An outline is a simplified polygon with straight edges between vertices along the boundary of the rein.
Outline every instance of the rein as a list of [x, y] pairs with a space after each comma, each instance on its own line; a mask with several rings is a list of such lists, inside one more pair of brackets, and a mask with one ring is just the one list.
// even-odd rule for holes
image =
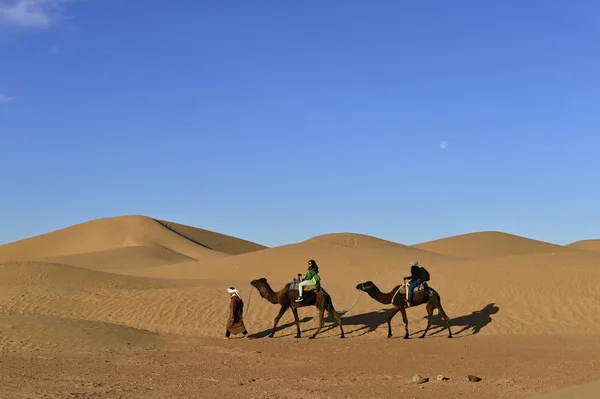
[[246, 310], [243, 317], [244, 319], [247, 315], [249, 310], [250, 301], [253, 289], [251, 289], [249, 294], [248, 297], [248, 307], [247, 305]]
[[357, 297], [354, 303], [349, 307], [343, 310], [335, 312], [339, 315], [341, 315], [345, 314], [353, 308], [358, 302], [361, 296], [364, 292], [364, 290], [374, 287], [374, 285], [368, 286], [370, 287], [365, 287], [364, 284], [361, 283], [361, 288], [358, 293]]
[[401, 287], [406, 287], [406, 291], [408, 294], [408, 287], [406, 283], [402, 283], [404, 284], [400, 285], [398, 289], [395, 293], [392, 298], [391, 303], [393, 306], [393, 302], [396, 296], [400, 291], [403, 288]]

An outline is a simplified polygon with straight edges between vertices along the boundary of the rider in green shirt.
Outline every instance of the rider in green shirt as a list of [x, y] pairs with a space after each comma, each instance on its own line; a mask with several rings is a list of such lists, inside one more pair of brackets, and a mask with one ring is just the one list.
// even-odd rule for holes
[[302, 296], [303, 292], [303, 288], [306, 286], [317, 286], [317, 290], [320, 286], [320, 277], [317, 272], [319, 271], [318, 266], [314, 260], [309, 260], [307, 273], [303, 274], [300, 279], [303, 280], [298, 284], [299, 296], [296, 300], [296, 302], [302, 302], [303, 300]]

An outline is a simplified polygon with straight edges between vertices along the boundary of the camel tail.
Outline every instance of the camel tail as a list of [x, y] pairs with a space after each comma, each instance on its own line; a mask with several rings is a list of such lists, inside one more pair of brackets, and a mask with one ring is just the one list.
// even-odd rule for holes
[[339, 313], [338, 311], [337, 313], [334, 307], [333, 302], [330, 296], [328, 299], [327, 306], [326, 308], [329, 314], [332, 315], [336, 313], [340, 314]]
[[445, 320], [449, 320], [450, 319], [443, 309], [441, 302], [441, 298], [439, 294], [439, 293], [436, 292], [435, 296], [437, 297], [437, 302], [436, 306], [438, 310], [438, 314]]

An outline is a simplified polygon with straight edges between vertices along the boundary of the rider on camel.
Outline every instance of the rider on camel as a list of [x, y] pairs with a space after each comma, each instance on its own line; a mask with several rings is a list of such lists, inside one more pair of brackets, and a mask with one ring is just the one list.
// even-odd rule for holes
[[320, 285], [320, 277], [318, 274], [319, 271], [318, 266], [314, 260], [309, 260], [307, 273], [303, 274], [304, 275], [299, 275], [301, 281], [298, 285], [299, 295], [295, 302], [302, 302], [303, 300], [302, 296], [303, 292], [303, 288], [306, 286], [317, 286], [318, 289]]

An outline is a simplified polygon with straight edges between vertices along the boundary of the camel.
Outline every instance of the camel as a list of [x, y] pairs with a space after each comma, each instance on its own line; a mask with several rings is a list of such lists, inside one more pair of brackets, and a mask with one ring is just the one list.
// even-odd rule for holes
[[319, 312], [319, 325], [316, 332], [308, 339], [314, 339], [324, 325], [324, 313], [326, 309], [329, 314], [333, 316], [339, 325], [341, 332], [340, 339], [345, 337], [341, 319], [339, 315], [335, 310], [330, 296], [323, 290], [318, 291], [305, 289], [303, 296], [304, 300], [300, 303], [294, 302], [298, 297], [298, 290], [290, 290], [291, 283], [287, 283], [280, 291], [276, 292], [272, 290], [266, 278], [261, 278], [251, 281], [251, 285], [259, 291], [261, 297], [274, 304], [279, 304], [281, 307], [277, 316], [275, 317], [272, 331], [269, 337], [273, 339], [278, 322], [290, 307], [293, 313], [297, 330], [296, 338], [301, 338], [301, 334], [297, 307], [316, 306]]
[[[392, 291], [386, 294], [381, 292], [375, 284], [371, 281], [367, 281], [356, 286], [357, 289], [368, 293], [370, 297], [383, 304], [391, 304], [394, 306], [387, 317], [388, 329], [388, 338], [392, 337], [391, 319], [400, 311], [405, 325], [405, 334], [404, 339], [409, 339], [408, 322], [406, 311], [408, 305], [406, 297], [406, 291], [407, 287], [404, 284], [395, 286]], [[446, 314], [441, 305], [441, 300], [439, 294], [432, 288], [426, 285], [421, 287], [415, 288], [412, 301], [414, 306], [418, 306], [427, 303], [428, 323], [426, 329], [419, 338], [424, 338], [432, 323], [433, 312], [437, 307], [439, 315], [443, 318], [447, 325], [449, 332], [448, 338], [452, 338], [452, 333], [450, 327], [450, 319]]]

